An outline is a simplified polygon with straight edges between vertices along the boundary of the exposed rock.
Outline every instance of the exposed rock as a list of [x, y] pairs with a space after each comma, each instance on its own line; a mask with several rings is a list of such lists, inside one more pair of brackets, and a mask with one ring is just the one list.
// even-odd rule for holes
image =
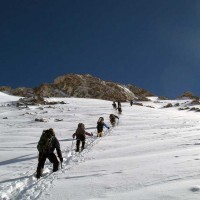
[[143, 96], [140, 97], [138, 97], [137, 101], [149, 101], [151, 100]]
[[43, 97], [39, 96], [40, 95], [35, 95], [35, 96], [23, 98], [19, 99], [18, 103], [16, 104], [21, 105], [27, 105], [25, 106], [31, 105], [46, 104], [46, 102]]
[[151, 108], [155, 108], [155, 107], [147, 105], [146, 107]]
[[137, 102], [133, 103], [133, 105], [142, 106], [144, 105], [141, 103], [135, 103]]
[[127, 87], [130, 91], [134, 93], [137, 97], [147, 97], [150, 96], [148, 97], [152, 96], [156, 96], [155, 95], [146, 90], [142, 88], [140, 88], [130, 84], [128, 84]]
[[70, 97], [91, 98], [109, 100], [116, 100], [125, 101], [129, 99], [136, 99], [136, 96], [125, 86], [115, 83], [103, 81], [101, 79], [94, 77], [90, 75], [84, 75], [71, 74], [67, 75], [61, 76], [55, 79], [53, 84], [43, 84], [37, 88], [35, 89], [36, 93], [44, 97], [49, 96], [66, 97]]
[[[69, 74], [60, 76], [55, 79], [53, 83], [46, 83], [42, 84], [34, 89], [30, 88], [21, 87], [14, 89], [6, 86], [0, 87], [0, 91], [8, 92], [8, 93], [19, 96], [36, 98], [41, 97], [41, 98], [52, 97], [71, 97], [90, 98], [101, 99], [114, 101], [118, 101], [124, 102], [128, 100], [136, 100], [138, 99], [143, 101], [147, 101], [147, 96], [154, 96], [153, 94], [144, 89], [134, 86], [130, 84], [129, 85], [125, 85], [108, 81], [104, 81], [96, 77], [94, 77], [88, 74], [83, 75], [73, 74]], [[37, 99], [37, 101], [32, 101], [33, 104], [37, 103], [42, 104], [46, 103], [42, 100]]]
[[35, 121], [38, 122], [48, 122], [48, 119], [46, 118], [36, 118]]
[[56, 119], [53, 121], [58, 122], [63, 121], [63, 119]]
[[192, 105], [200, 105], [200, 104], [199, 100], [196, 99], [194, 100], [189, 104]]
[[185, 98], [190, 99], [199, 100], [199, 97], [192, 94], [191, 92], [187, 91], [188, 92], [184, 92], [179, 98], [180, 99], [187, 99]]
[[159, 96], [159, 98], [158, 96], [159, 100], [168, 100], [168, 98], [163, 96]]
[[27, 112], [24, 114], [22, 115], [27, 115], [25, 114], [30, 115], [36, 115], [38, 113], [33, 112], [35, 113], [31, 112]]
[[51, 105], [62, 104], [67, 104], [63, 101], [59, 102], [60, 101], [56, 102], [52, 101], [53, 102], [46, 102], [45, 104]]
[[193, 107], [189, 109], [191, 110], [189, 111], [195, 111], [199, 110], [199, 108]]
[[169, 108], [174, 106], [170, 103], [169, 103], [162, 108]]
[[186, 108], [179, 108], [179, 110], [189, 110], [191, 108], [188, 107], [184, 107]]
[[8, 94], [12, 94], [12, 88], [8, 86], [1, 86], [0, 89], [0, 91]]
[[13, 95], [18, 96], [26, 97], [30, 97], [35, 96], [34, 91], [32, 88], [18, 87], [20, 88], [16, 88], [16, 89], [11, 91]]

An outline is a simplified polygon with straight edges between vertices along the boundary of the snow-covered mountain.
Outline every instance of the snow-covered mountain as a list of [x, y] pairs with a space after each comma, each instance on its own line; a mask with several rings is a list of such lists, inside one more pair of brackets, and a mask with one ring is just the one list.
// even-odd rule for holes
[[48, 83], [41, 84], [41, 85], [33, 89], [24, 87], [13, 89], [10, 87], [6, 87], [4, 86], [0, 87], [0, 91], [6, 91], [11, 94], [21, 96], [28, 97], [36, 95], [44, 97], [72, 97], [87, 98], [91, 98], [107, 100], [115, 100], [126, 101], [132, 99], [141, 99], [146, 100], [146, 96], [152, 96], [154, 95], [144, 89], [135, 86], [130, 84], [128, 85], [124, 85], [119, 83], [115, 83], [110, 81], [105, 81], [87, 74], [83, 75], [73, 74], [69, 74], [60, 76], [55, 79], [53, 83], [48, 84]]
[[[198, 200], [200, 193], [200, 174], [199, 170], [200, 158], [199, 149], [200, 113], [193, 109], [194, 105], [190, 99], [177, 100], [161, 100], [156, 97], [151, 97], [149, 101], [137, 102], [132, 106], [127, 103], [122, 103], [122, 111], [117, 126], [105, 131], [103, 138], [88, 137], [86, 141], [86, 149], [80, 154], [74, 152], [75, 143], [72, 139], [72, 135], [76, 129], [79, 122], [84, 123], [88, 132], [93, 132], [96, 136], [96, 122], [100, 116], [104, 117], [106, 124], [110, 126], [109, 113], [119, 114], [112, 107], [112, 101], [81, 98], [48, 98], [47, 101], [54, 101], [65, 102], [65, 104], [45, 105], [38, 105], [23, 107], [16, 107], [16, 101], [20, 98], [0, 93], [0, 191], [0, 199], [5, 200], [69, 200], [130, 200], [134, 199], [139, 200]], [[60, 142], [64, 160], [62, 169], [51, 175], [52, 165], [47, 160], [45, 166], [45, 176], [37, 181], [33, 174], [36, 170], [38, 153], [36, 147], [42, 131], [53, 127]], [[36, 121], [35, 118], [47, 119], [43, 121]], [[194, 106], [199, 109], [199, 104]]]

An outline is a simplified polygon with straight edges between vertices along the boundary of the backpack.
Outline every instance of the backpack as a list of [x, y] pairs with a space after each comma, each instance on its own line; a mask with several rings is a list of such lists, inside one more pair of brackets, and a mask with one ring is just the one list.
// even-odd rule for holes
[[115, 118], [114, 114], [110, 114], [109, 119], [110, 117], [110, 121], [111, 119], [114, 120]]
[[77, 139], [84, 140], [85, 138], [85, 125], [83, 123], [79, 123], [78, 126], [78, 128], [76, 130], [76, 135]]
[[114, 114], [110, 114], [110, 116], [109, 116], [111, 124], [114, 125], [116, 120], [115, 117], [115, 115]]
[[37, 148], [39, 152], [43, 152], [48, 153], [50, 150], [52, 146], [52, 140], [55, 136], [53, 130], [51, 129], [47, 130], [44, 130], [42, 134], [38, 143]]

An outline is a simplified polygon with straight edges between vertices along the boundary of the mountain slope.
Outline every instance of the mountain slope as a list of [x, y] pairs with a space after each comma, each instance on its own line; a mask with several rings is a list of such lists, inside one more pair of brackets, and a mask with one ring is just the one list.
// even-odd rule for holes
[[[131, 106], [127, 103], [122, 103], [122, 108], [123, 112], [120, 118], [118, 125], [109, 131], [101, 138], [87, 138], [87, 145], [85, 151], [81, 154], [74, 154], [75, 143], [71, 138], [79, 122], [84, 122], [88, 132], [95, 133], [96, 122], [100, 116], [104, 117], [106, 123], [109, 124], [108, 116], [111, 112], [117, 114], [112, 108], [112, 102], [101, 100], [74, 98], [64, 98], [60, 99], [54, 98], [48, 100], [55, 101], [53, 100], [65, 101], [66, 104], [50, 106], [29, 106], [28, 108], [20, 109], [11, 106], [1, 107], [0, 134], [0, 144], [1, 148], [0, 155], [0, 189], [0, 198], [4, 200], [12, 199], [19, 200], [35, 199], [44, 200], [63, 200], [70, 199], [77, 200], [81, 199], [86, 200], [90, 199], [123, 200], [135, 199], [140, 200], [158, 200], [162, 199], [169, 200], [175, 199], [180, 200], [192, 199], [193, 200], [199, 199], [200, 186], [199, 177], [200, 177], [199, 168], [200, 161], [199, 154], [199, 113], [187, 111], [179, 111], [177, 107], [163, 108], [166, 104], [170, 103], [174, 104], [178, 103], [183, 106], [190, 104], [189, 100], [163, 101], [159, 101], [154, 98], [148, 102], [142, 102], [144, 106]], [[63, 169], [53, 174], [47, 176], [38, 181], [33, 177], [37, 164], [37, 151], [36, 146], [43, 129], [53, 127], [60, 142], [64, 158]], [[52, 165], [46, 161], [45, 168], [46, 173], [52, 170]], [[35, 122], [36, 117], [45, 118], [49, 120], [46, 122]], [[58, 122], [54, 119], [64, 119]], [[2, 118], [7, 116], [7, 120]]]

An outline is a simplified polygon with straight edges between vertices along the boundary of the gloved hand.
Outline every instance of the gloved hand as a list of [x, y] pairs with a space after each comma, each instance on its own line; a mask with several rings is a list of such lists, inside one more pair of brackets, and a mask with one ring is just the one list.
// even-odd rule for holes
[[59, 158], [61, 163], [63, 162], [63, 157], [61, 157]]
[[110, 129], [110, 127], [107, 128]]

